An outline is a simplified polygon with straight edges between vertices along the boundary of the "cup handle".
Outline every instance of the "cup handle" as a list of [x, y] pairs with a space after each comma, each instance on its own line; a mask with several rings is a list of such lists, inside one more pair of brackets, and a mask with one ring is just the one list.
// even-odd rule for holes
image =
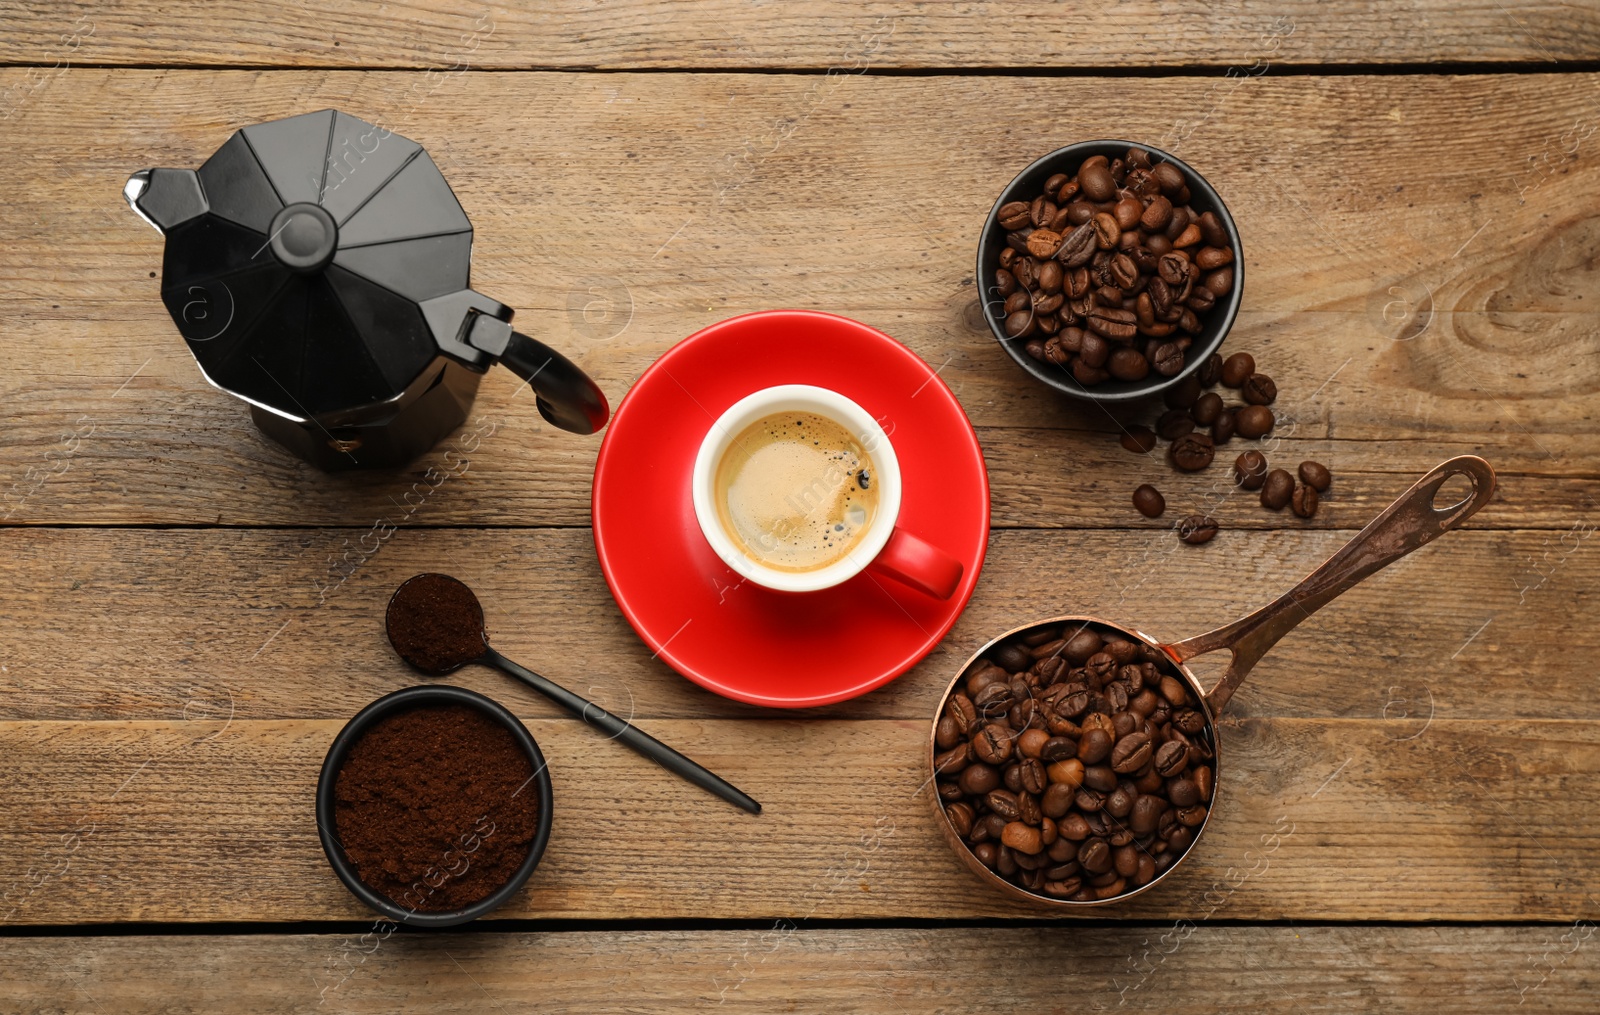
[[886, 575], [937, 599], [950, 599], [959, 584], [964, 571], [963, 564], [939, 548], [896, 526], [885, 545], [866, 570]]

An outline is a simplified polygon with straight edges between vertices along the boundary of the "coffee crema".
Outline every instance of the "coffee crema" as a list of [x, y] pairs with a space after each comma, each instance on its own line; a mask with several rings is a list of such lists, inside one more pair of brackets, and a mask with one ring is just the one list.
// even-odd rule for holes
[[714, 486], [716, 507], [723, 529], [739, 550], [761, 565], [778, 571], [801, 572], [818, 570], [846, 558], [869, 530], [878, 505], [877, 478], [870, 455], [856, 436], [838, 422], [814, 412], [794, 411], [770, 414], [745, 428], [730, 444], [718, 464]]

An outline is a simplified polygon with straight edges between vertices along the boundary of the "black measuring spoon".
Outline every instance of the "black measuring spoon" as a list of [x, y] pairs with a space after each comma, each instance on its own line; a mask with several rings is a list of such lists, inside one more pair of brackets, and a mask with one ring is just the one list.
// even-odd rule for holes
[[472, 590], [458, 579], [439, 573], [423, 573], [406, 580], [395, 592], [386, 611], [386, 630], [392, 646], [407, 663], [424, 674], [442, 676], [472, 662], [493, 667], [517, 678], [580, 719], [688, 781], [749, 812], [759, 815], [762, 805], [725, 780], [598, 705], [503, 656], [489, 645], [482, 606]]

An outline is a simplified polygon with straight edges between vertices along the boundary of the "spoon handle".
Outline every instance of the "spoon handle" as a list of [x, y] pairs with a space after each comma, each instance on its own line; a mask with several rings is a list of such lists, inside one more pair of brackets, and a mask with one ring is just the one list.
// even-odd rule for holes
[[[1454, 530], [1490, 501], [1495, 487], [1495, 472], [1485, 460], [1476, 456], [1458, 456], [1434, 468], [1367, 525], [1341, 549], [1287, 593], [1244, 618], [1214, 630], [1164, 647], [1178, 663], [1216, 649], [1230, 649], [1233, 655], [1226, 672], [1206, 696], [1214, 714], [1218, 715], [1249, 670], [1278, 640], [1316, 610], [1372, 574], [1445, 533]], [[1467, 477], [1473, 489], [1465, 499], [1440, 509], [1434, 501], [1444, 483], [1457, 476]]]
[[605, 709], [507, 658], [489, 647], [481, 661], [499, 668], [527, 684], [594, 728], [619, 741], [682, 778], [753, 814], [761, 813], [761, 805], [751, 797], [697, 763]]

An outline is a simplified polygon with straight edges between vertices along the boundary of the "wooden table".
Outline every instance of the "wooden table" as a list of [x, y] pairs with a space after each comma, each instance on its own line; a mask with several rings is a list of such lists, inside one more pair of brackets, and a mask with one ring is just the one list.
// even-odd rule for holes
[[[1, 36], [0, 332], [5, 338], [0, 686], [1, 1009], [20, 1011], [748, 1011], [1423, 1011], [1594, 1011], [1600, 827], [1599, 591], [1600, 266], [1600, 9], [1581, 5], [1319, 2], [1107, 5], [568, 0], [531, 9], [327, 0], [299, 7], [231, 0], [182, 9], [145, 0], [10, 4]], [[992, 476], [994, 531], [978, 594], [946, 642], [906, 676], [858, 701], [791, 715], [706, 694], [653, 659], [607, 596], [586, 526], [596, 441], [551, 432], [506, 371], [488, 375], [475, 411], [495, 426], [461, 477], [417, 487], [442, 448], [400, 474], [322, 476], [258, 437], [241, 403], [206, 385], [156, 296], [161, 242], [120, 200], [125, 177], [145, 166], [195, 166], [240, 125], [332, 106], [384, 123], [429, 147], [478, 229], [474, 285], [511, 305], [618, 397], [665, 348], [708, 323], [760, 307], [818, 307], [861, 319], [901, 339], [939, 370], [977, 426]], [[1374, 577], [1288, 637], [1251, 675], [1225, 720], [1226, 802], [1191, 862], [1158, 890], [1080, 921], [1006, 903], [963, 870], [934, 828], [920, 768], [929, 715], [954, 666], [999, 629], [1069, 609], [1123, 618], [1161, 637], [1193, 634], [1263, 604], [1320, 561], [1424, 470], [1455, 453], [1482, 453], [1500, 470], [1501, 491], [1468, 527]], [[1282, 464], [1321, 459], [1337, 479], [1311, 522], [1225, 497], [1216, 541], [1190, 549], [1128, 507], [1134, 484], [1159, 481], [1176, 513], [1207, 498], [1223, 469], [1183, 479], [1118, 448], [1115, 419], [1031, 384], [995, 345], [976, 312], [975, 235], [999, 187], [1036, 155], [1077, 139], [1117, 135], [1170, 144], [1225, 194], [1243, 233], [1249, 286], [1227, 349], [1250, 351], [1283, 390]], [[712, 801], [485, 670], [454, 678], [513, 706], [549, 754], [560, 809], [546, 861], [514, 903], [463, 933], [364, 938], [372, 919], [327, 869], [312, 820], [312, 787], [340, 724], [375, 696], [416, 681], [385, 645], [380, 610], [399, 579], [445, 564], [485, 594], [497, 645], [724, 772], [768, 805], [758, 821]], [[360, 539], [418, 488], [429, 492], [374, 553]]]

